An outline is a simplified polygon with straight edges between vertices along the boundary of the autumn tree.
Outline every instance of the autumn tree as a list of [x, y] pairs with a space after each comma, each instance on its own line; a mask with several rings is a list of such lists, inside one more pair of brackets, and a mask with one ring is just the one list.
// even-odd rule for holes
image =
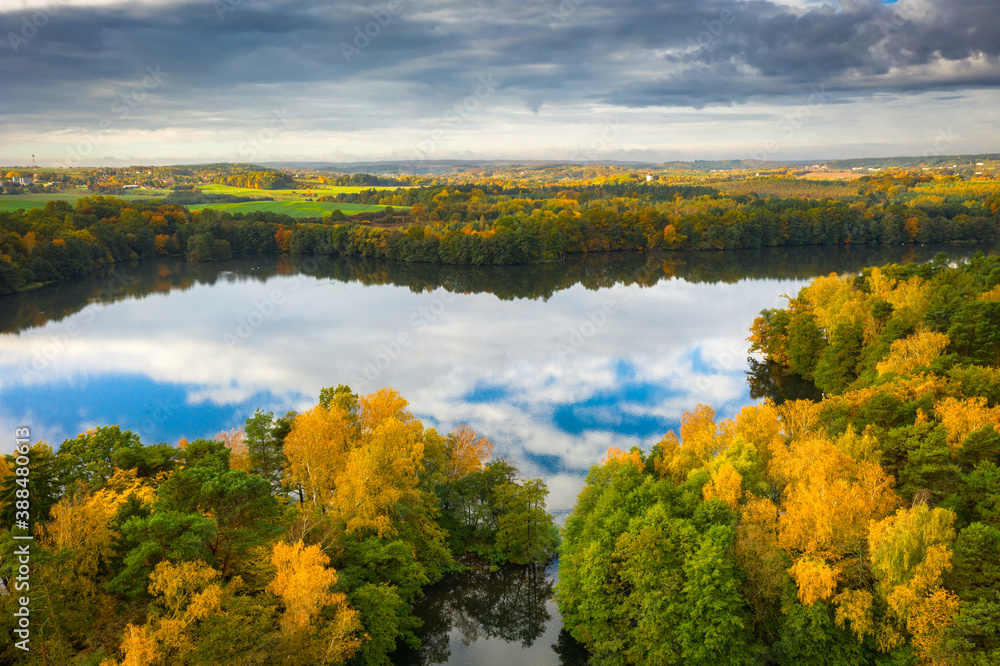
[[342, 473], [349, 450], [355, 446], [351, 439], [353, 428], [349, 415], [336, 404], [326, 408], [321, 404], [297, 416], [292, 425], [291, 431], [285, 440], [283, 450], [287, 466], [287, 478], [300, 493], [300, 502], [308, 497], [315, 508], [326, 512], [338, 479]]
[[348, 606], [345, 594], [331, 591], [337, 580], [337, 572], [329, 567], [329, 559], [316, 545], [306, 546], [301, 541], [293, 544], [277, 542], [272, 549], [271, 560], [277, 574], [267, 589], [280, 599], [284, 608], [280, 623], [285, 641], [303, 650], [297, 663], [335, 664], [342, 663], [351, 657], [364, 640], [359, 635], [360, 625], [357, 612]]
[[958, 596], [943, 587], [944, 577], [952, 568], [952, 547], [955, 537], [953, 512], [939, 508], [929, 509], [925, 503], [907, 509], [901, 509], [893, 516], [872, 524], [868, 538], [879, 597], [887, 604], [892, 617], [892, 622], [879, 631], [879, 643], [884, 648], [890, 648], [901, 642], [904, 629], [912, 636], [913, 643], [923, 659], [930, 663], [947, 663], [946, 657], [939, 653], [939, 644], [946, 630], [954, 624], [954, 617], [959, 607]]

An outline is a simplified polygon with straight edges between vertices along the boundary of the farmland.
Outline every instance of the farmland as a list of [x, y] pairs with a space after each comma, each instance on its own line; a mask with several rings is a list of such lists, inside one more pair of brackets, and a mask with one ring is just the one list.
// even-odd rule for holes
[[284, 214], [295, 218], [320, 217], [328, 215], [334, 211], [339, 210], [348, 215], [358, 213], [384, 210], [384, 206], [377, 205], [297, 200], [285, 200], [281, 201], [256, 201], [236, 203], [225, 203], [195, 204], [188, 207], [193, 210], [199, 210], [207, 208], [232, 213], [246, 213], [260, 211]]
[[359, 186], [340, 186], [326, 185], [319, 182], [305, 180], [307, 181], [297, 181], [298, 185], [295, 189], [260, 189], [240, 187], [218, 184], [208, 184], [200, 185], [198, 189], [205, 194], [222, 194], [245, 197], [269, 197], [278, 200], [301, 200], [305, 197], [318, 196], [335, 196], [342, 193], [352, 194], [372, 189], [389, 191], [398, 189], [398, 186], [385, 187], [375, 186], [371, 187]]
[[[94, 196], [94, 193], [84, 188], [77, 188], [73, 190], [51, 193], [38, 193], [7, 195], [0, 197], [0, 211], [15, 211], [21, 209], [43, 208], [50, 201], [66, 201], [73, 203], [81, 197]], [[168, 193], [164, 190], [138, 190], [131, 190], [129, 194], [120, 195], [116, 197], [126, 200], [138, 200], [164, 197]]]
[[[220, 184], [205, 184], [198, 187], [201, 193], [211, 195], [225, 195], [254, 198], [261, 200], [235, 203], [202, 203], [189, 205], [190, 210], [210, 208], [231, 213], [265, 211], [286, 214], [295, 218], [320, 217], [339, 210], [348, 215], [357, 213], [384, 210], [384, 205], [368, 204], [313, 201], [313, 199], [322, 196], [334, 197], [339, 194], [353, 194], [371, 189], [391, 191], [398, 188], [393, 187], [334, 186], [311, 181], [301, 181], [297, 189], [257, 189], [231, 186]], [[76, 187], [62, 192], [7, 195], [0, 197], [0, 212], [44, 207], [48, 201], [62, 200], [73, 203], [81, 197], [94, 196], [94, 192], [84, 187]], [[125, 200], [164, 199], [169, 193], [169, 189], [159, 188], [155, 189], [131, 189], [115, 197]]]

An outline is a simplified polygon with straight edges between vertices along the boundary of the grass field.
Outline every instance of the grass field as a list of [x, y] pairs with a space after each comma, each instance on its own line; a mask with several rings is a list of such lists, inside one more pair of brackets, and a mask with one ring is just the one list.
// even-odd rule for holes
[[[217, 203], [195, 204], [188, 207], [193, 210], [208, 208], [234, 213], [238, 212], [267, 211], [286, 214], [295, 217], [321, 217], [339, 209], [346, 214], [383, 210], [384, 206], [363, 204], [305, 201], [305, 190], [261, 190], [212, 184], [199, 188], [206, 193], [259, 197], [272, 197], [278, 200], [235, 203]], [[48, 201], [63, 200], [72, 203], [83, 196], [95, 196], [90, 191], [82, 190], [47, 194], [0, 195], [0, 212], [44, 207]], [[129, 190], [127, 194], [113, 196], [127, 200], [152, 199], [166, 197], [168, 190]], [[325, 194], [333, 195], [340, 192], [353, 192], [366, 188], [342, 187], [329, 187], [313, 191], [314, 196]]]
[[[48, 201], [56, 201], [61, 200], [74, 204], [79, 198], [87, 196], [98, 196], [88, 191], [73, 191], [71, 192], [47, 193], [36, 193], [13, 195], [0, 195], [0, 211], [15, 211], [21, 209], [28, 209], [44, 207]], [[128, 195], [115, 195], [118, 199], [133, 200], [159, 198], [166, 195], [166, 191], [140, 190], [132, 190]]]
[[322, 196], [327, 195], [334, 196], [341, 193], [355, 193], [371, 189], [391, 191], [398, 187], [346, 187], [322, 185], [317, 182], [300, 183], [296, 188], [269, 190], [237, 187], [219, 184], [203, 184], [198, 186], [201, 192], [215, 194], [227, 194], [237, 196], [260, 197], [270, 197], [280, 200], [300, 200], [310, 192], [309, 196]]
[[329, 214], [335, 210], [339, 210], [349, 215], [356, 213], [384, 210], [385, 206], [375, 205], [344, 203], [333, 203], [297, 200], [288, 201], [270, 201], [231, 203], [197, 204], [188, 207], [193, 210], [198, 210], [206, 208], [233, 213], [242, 212], [264, 211], [284, 214], [294, 217], [321, 217]]
[[[0, 212], [5, 212], [16, 211], [22, 209], [31, 209], [45, 206], [46, 201], [42, 200], [22, 198], [19, 194], [14, 196], [8, 196], [0, 197]], [[32, 195], [37, 197], [42, 195]]]

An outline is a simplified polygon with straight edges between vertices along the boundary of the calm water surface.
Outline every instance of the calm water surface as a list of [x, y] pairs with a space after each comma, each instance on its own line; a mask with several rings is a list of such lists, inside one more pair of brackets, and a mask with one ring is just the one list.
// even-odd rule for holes
[[[954, 260], [973, 252], [967, 246], [877, 249], [809, 248], [776, 251], [606, 256], [532, 267], [459, 268], [337, 259], [263, 259], [196, 265], [170, 259], [124, 266], [86, 280], [52, 286], [0, 300], [0, 433], [25, 424], [54, 445], [92, 426], [115, 423], [137, 432], [146, 443], [210, 436], [241, 424], [257, 407], [277, 413], [312, 408], [322, 387], [345, 383], [361, 394], [391, 385], [408, 400], [415, 415], [444, 433], [465, 422], [494, 441], [496, 453], [514, 461], [525, 477], [543, 477], [550, 490], [548, 509], [562, 521], [570, 511], [589, 467], [601, 459], [609, 446], [648, 448], [679, 423], [683, 411], [703, 402], [729, 417], [751, 400], [746, 380], [748, 327], [761, 309], [780, 306], [812, 277], [890, 261], [928, 260], [944, 248]], [[435, 587], [422, 604], [425, 649], [404, 658], [410, 663], [560, 663], [559, 618], [550, 594], [554, 571], [481, 573]]]

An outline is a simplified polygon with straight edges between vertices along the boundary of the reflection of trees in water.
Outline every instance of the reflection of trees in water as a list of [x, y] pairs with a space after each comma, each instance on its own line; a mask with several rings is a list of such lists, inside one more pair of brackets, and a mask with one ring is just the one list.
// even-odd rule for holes
[[558, 263], [505, 266], [460, 266], [398, 262], [351, 257], [334, 258], [297, 255], [247, 257], [221, 262], [190, 263], [178, 257], [115, 265], [86, 277], [0, 298], [0, 332], [13, 332], [32, 328], [73, 314], [92, 302], [107, 303], [189, 288], [197, 284], [237, 281], [263, 281], [279, 275], [307, 274], [320, 279], [364, 284], [405, 286], [418, 293], [443, 287], [455, 293], [490, 293], [503, 300], [546, 298], [579, 284], [589, 289], [609, 288], [617, 284], [652, 286], [664, 279], [679, 278], [696, 283], [734, 283], [744, 279], [807, 279], [820, 275], [858, 271], [867, 265], [929, 261], [942, 248], [954, 259], [972, 256], [978, 245], [929, 245], [925, 246], [845, 246], [793, 247], [709, 252], [605, 253], [577, 256]]
[[560, 632], [558, 640], [556, 644], [552, 646], [553, 651], [559, 656], [561, 666], [586, 666], [589, 662], [589, 654], [584, 646], [573, 638], [564, 627]]
[[530, 647], [545, 631], [551, 617], [545, 605], [553, 597], [553, 583], [545, 567], [529, 566], [505, 566], [492, 571], [482, 566], [448, 577], [425, 591], [425, 596], [414, 605], [414, 614], [425, 622], [416, 633], [423, 643], [418, 651], [399, 651], [393, 661], [398, 664], [436, 664], [446, 662], [450, 656], [450, 632], [458, 628], [463, 643], [468, 646], [480, 639], [498, 639]]
[[761, 362], [751, 357], [747, 359], [750, 368], [746, 373], [752, 399], [770, 398], [774, 403], [779, 405], [788, 400], [807, 399], [817, 401], [821, 399], [823, 394], [811, 381], [789, 371], [779, 364], [769, 361]]

